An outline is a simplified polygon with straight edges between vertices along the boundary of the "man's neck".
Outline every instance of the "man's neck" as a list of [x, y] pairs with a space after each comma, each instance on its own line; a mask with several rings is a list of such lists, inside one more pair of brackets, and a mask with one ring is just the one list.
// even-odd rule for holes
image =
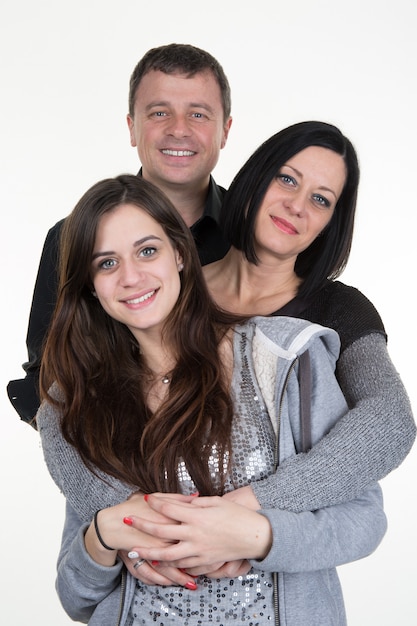
[[186, 224], [190, 227], [198, 221], [203, 215], [208, 192], [210, 179], [208, 178], [206, 182], [200, 185], [171, 184], [159, 181], [153, 181], [147, 178], [157, 186], [169, 199], [180, 213]]
[[165, 193], [177, 209], [181, 215], [188, 227], [190, 227], [194, 224], [201, 218], [203, 214], [208, 190], [208, 186], [206, 188], [200, 191], [193, 190], [187, 191], [183, 189], [174, 189], [166, 190]]

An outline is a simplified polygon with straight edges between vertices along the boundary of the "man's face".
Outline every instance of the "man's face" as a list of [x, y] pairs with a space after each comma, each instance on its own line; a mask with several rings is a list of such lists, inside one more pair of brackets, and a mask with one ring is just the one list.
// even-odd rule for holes
[[131, 145], [137, 148], [143, 171], [143, 177], [155, 184], [163, 190], [177, 189], [180, 184], [191, 191], [199, 192], [207, 187], [209, 176], [218, 161], [220, 150], [225, 146], [232, 119], [224, 120], [220, 88], [211, 71], [201, 72], [190, 78], [183, 74], [166, 74], [160, 71], [152, 70], [143, 77], [136, 92], [134, 111], [134, 118], [128, 115], [127, 119], [130, 132]]

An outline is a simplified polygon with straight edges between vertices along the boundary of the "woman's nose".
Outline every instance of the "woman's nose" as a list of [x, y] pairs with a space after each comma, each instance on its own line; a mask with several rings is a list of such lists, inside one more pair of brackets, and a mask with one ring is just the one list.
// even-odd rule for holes
[[121, 284], [125, 286], [129, 286], [134, 285], [143, 278], [144, 273], [137, 265], [134, 261], [126, 261], [122, 263], [119, 276]]
[[297, 215], [303, 215], [306, 209], [307, 205], [307, 199], [305, 195], [301, 192], [294, 192], [288, 197], [286, 201], [286, 205], [288, 209], [292, 214]]

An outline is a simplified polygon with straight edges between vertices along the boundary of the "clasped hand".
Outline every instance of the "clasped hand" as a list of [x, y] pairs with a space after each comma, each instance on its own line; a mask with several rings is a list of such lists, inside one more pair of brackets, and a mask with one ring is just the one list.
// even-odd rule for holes
[[[218, 576], [219, 569], [229, 576], [242, 571], [242, 561], [264, 558], [269, 551], [272, 539], [272, 533], [269, 522], [266, 517], [225, 497], [199, 497], [157, 493], [144, 496], [150, 509], [164, 518], [164, 523], [144, 517], [131, 516], [133, 527], [161, 541], [161, 545], [154, 547], [145, 546], [138, 549], [140, 556], [151, 561], [157, 561], [161, 564], [174, 566], [196, 575], [204, 573]], [[229, 566], [230, 562], [235, 562], [233, 566]]]
[[[246, 574], [250, 569], [249, 559], [263, 559], [269, 551], [272, 539], [272, 533], [268, 519], [255, 511], [259, 506], [250, 488], [243, 488], [222, 497], [201, 497], [159, 493], [148, 495], [135, 494], [122, 504], [103, 510], [100, 514], [100, 530], [107, 543], [119, 551], [119, 555], [132, 574], [146, 584], [161, 585], [180, 585], [195, 589], [194, 577], [203, 574], [211, 578], [232, 577]], [[147, 561], [137, 569], [133, 568], [134, 560], [127, 555], [135, 553]]]

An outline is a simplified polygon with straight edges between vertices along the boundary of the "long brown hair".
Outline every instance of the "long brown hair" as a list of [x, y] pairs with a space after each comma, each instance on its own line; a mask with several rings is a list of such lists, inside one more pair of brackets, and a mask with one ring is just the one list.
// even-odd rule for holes
[[[60, 280], [57, 303], [43, 355], [40, 377], [41, 398], [60, 407], [62, 415], [62, 431], [65, 439], [77, 449], [89, 469], [97, 468], [146, 492], [179, 490], [177, 468], [180, 461], [185, 460], [187, 469], [200, 493], [211, 494], [222, 492], [225, 466], [220, 467], [221, 489], [211, 481], [208, 463], [214, 444], [217, 448], [221, 465], [229, 452], [233, 409], [224, 369], [218, 352], [220, 342], [231, 325], [240, 318], [220, 311], [211, 300], [206, 287], [191, 233], [169, 200], [153, 185], [139, 177], [124, 175], [99, 182], [84, 194], [64, 224], [61, 242]], [[92, 294], [91, 262], [98, 224], [104, 214], [126, 203], [137, 205], [159, 223], [183, 260], [180, 296], [164, 326], [164, 338], [177, 359], [167, 397], [156, 412], [152, 413], [146, 403], [143, 382], [149, 373], [140, 353], [139, 345], [126, 326], [110, 317]]]

